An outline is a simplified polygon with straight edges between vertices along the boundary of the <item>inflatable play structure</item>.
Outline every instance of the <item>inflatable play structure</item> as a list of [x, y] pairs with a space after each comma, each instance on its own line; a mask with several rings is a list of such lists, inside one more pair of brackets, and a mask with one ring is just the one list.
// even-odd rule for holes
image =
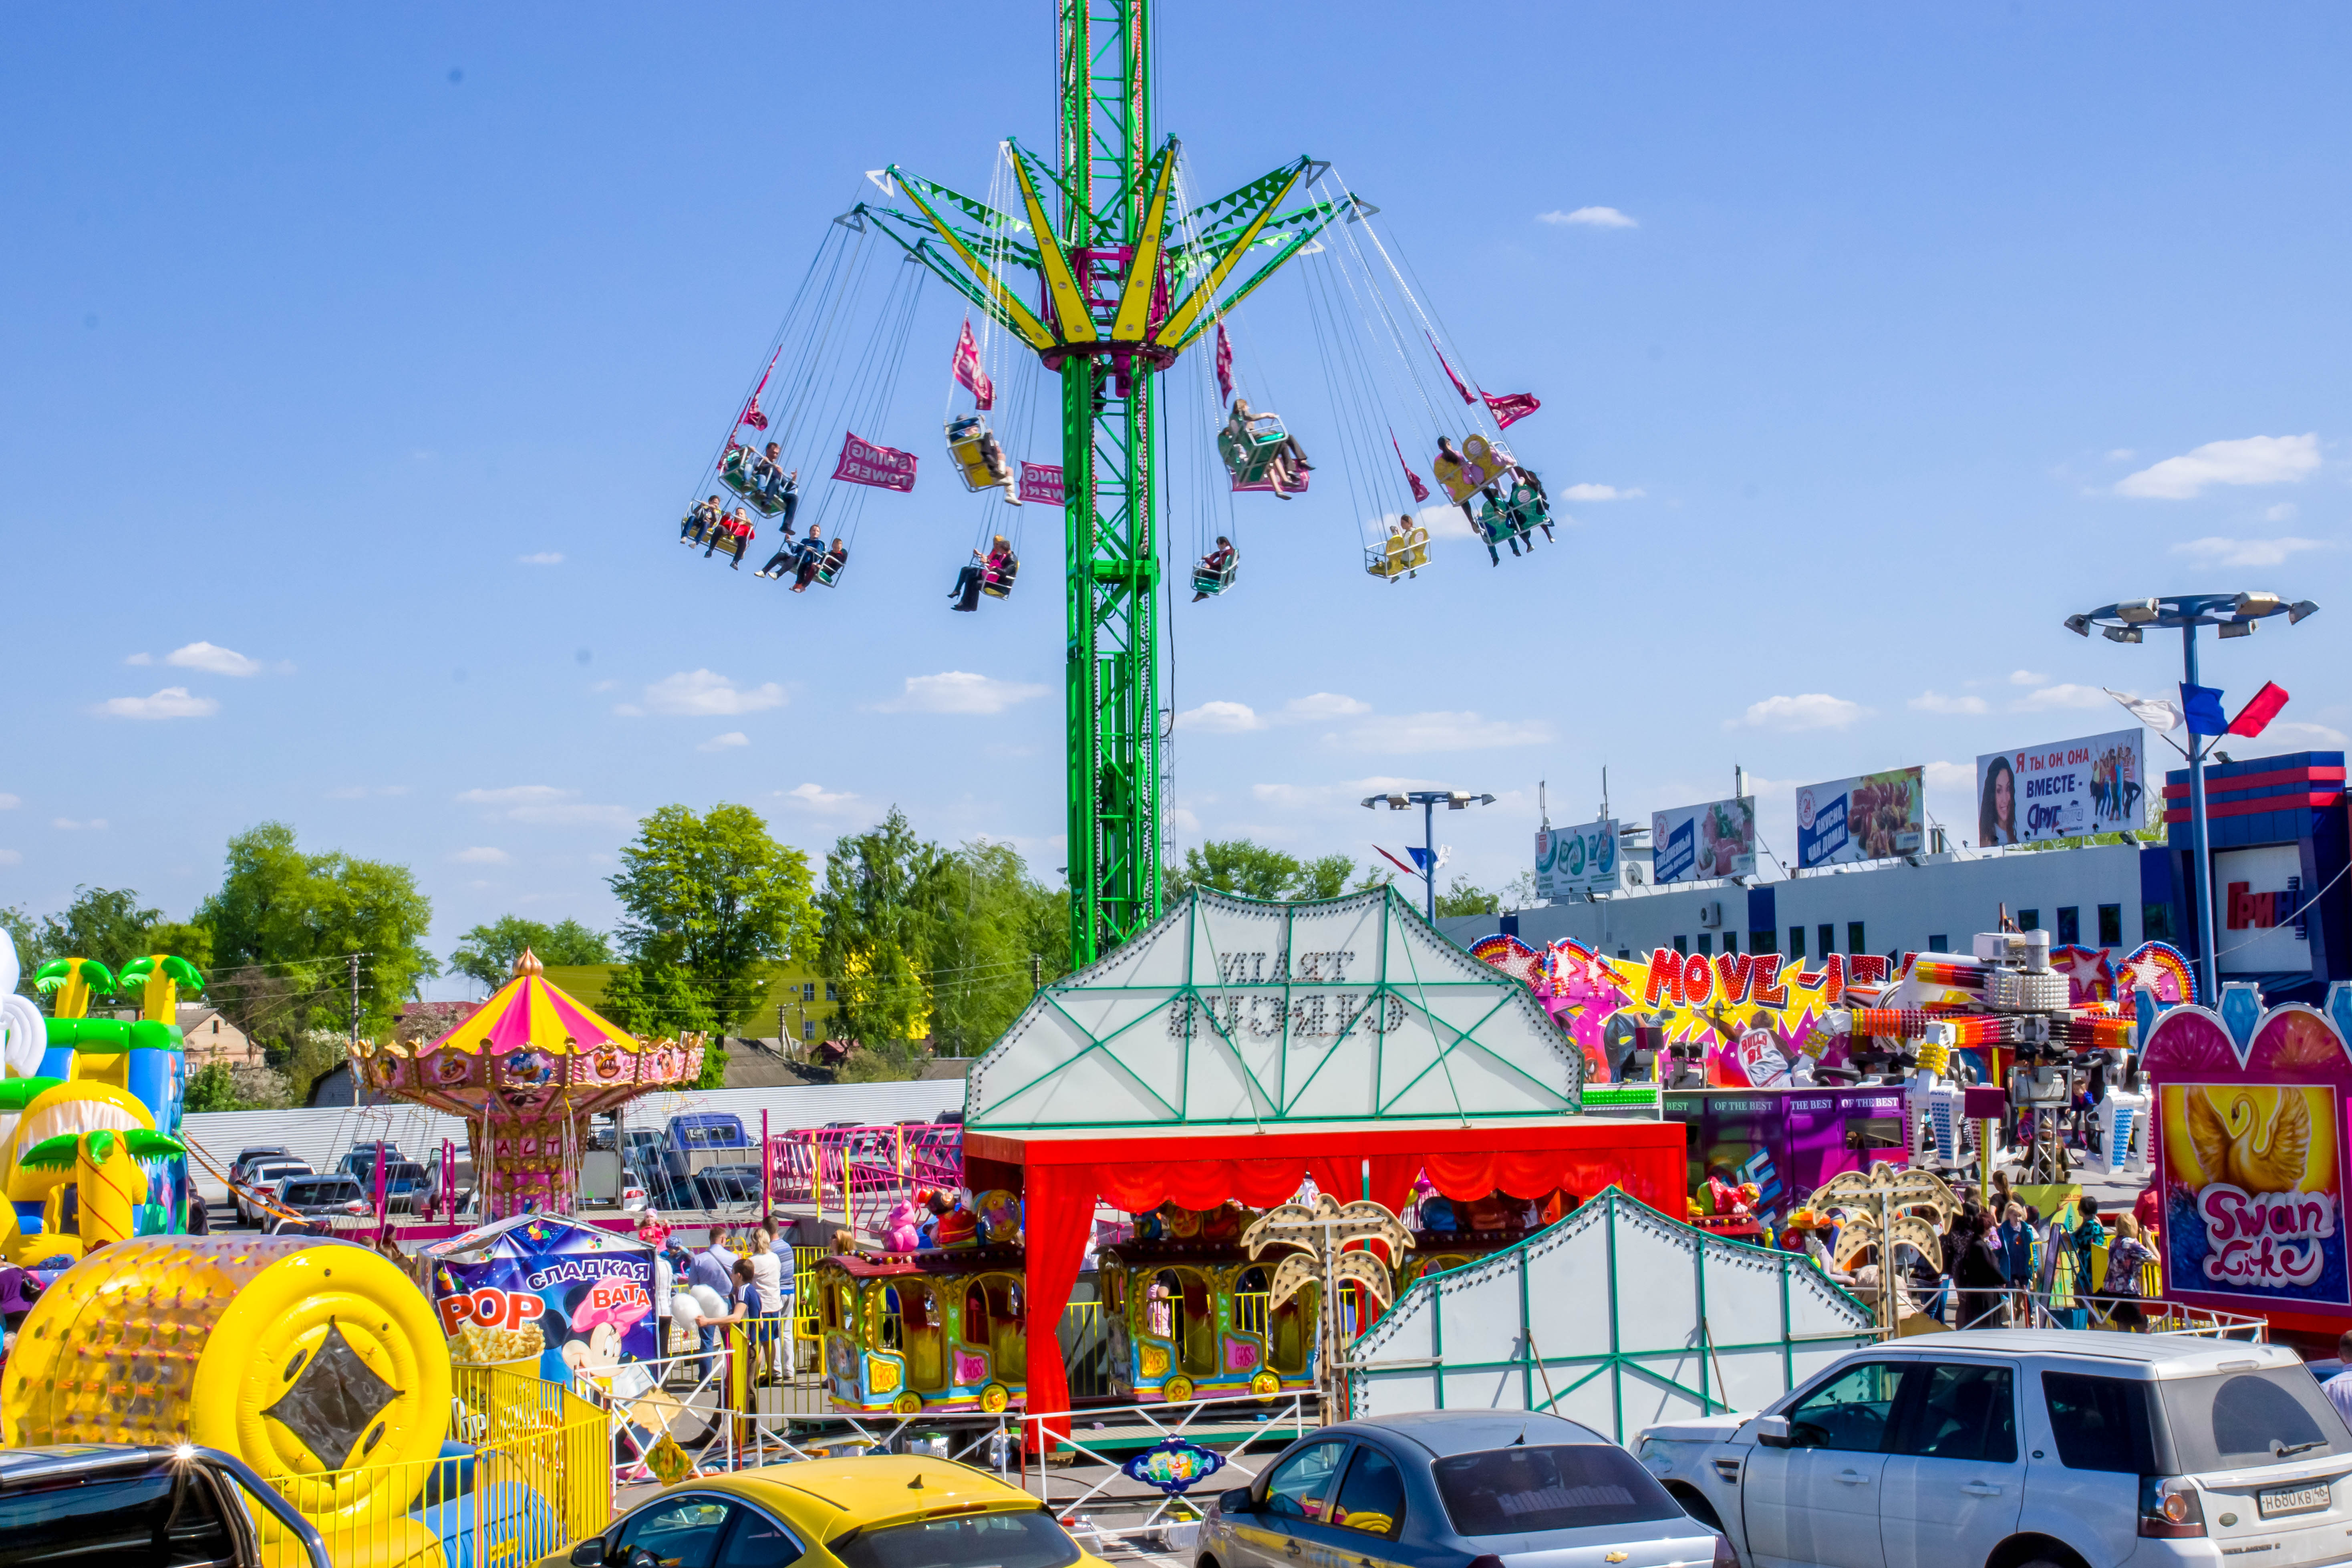
[[702, 1073], [701, 1038], [643, 1040], [604, 1019], [544, 978], [541, 962], [527, 949], [515, 962], [512, 978], [456, 1028], [414, 1049], [391, 1041], [357, 1047], [358, 1065], [369, 1088], [465, 1119], [486, 1220], [532, 1213], [566, 1214], [574, 1209], [588, 1121], [645, 1094], [690, 1086]]
[[[334, 1563], [357, 1568], [469, 1568], [504, 1562], [530, 1563], [606, 1522], [610, 1500], [604, 1415], [562, 1387], [530, 1376], [457, 1376], [435, 1313], [413, 1280], [386, 1258], [356, 1244], [294, 1237], [175, 1236], [119, 1241], [68, 1269], [40, 1296], [21, 1325], [0, 1386], [0, 1435], [10, 1447], [100, 1442], [213, 1447], [240, 1458], [320, 1530]], [[257, 1512], [267, 1544], [273, 1523]]]
[[[186, 1075], [181, 1032], [174, 1021], [181, 990], [202, 991], [204, 977], [181, 957], [154, 953], [131, 960], [117, 973], [91, 958], [68, 957], [43, 963], [31, 978], [52, 1003], [48, 1016], [14, 992], [21, 970], [11, 941], [0, 931], [0, 981], [9, 991], [0, 1007], [0, 1055], [8, 1075], [0, 1080], [0, 1186], [8, 1201], [0, 1211], [0, 1258], [16, 1266], [68, 1264], [100, 1244], [184, 1232], [189, 1187], [180, 1131]], [[89, 1016], [92, 1005], [104, 996], [138, 1004], [136, 1019]]]

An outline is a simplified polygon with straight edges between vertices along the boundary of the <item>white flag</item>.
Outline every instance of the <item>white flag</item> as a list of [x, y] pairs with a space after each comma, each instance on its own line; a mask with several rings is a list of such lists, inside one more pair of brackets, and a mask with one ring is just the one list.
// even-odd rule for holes
[[2107, 694], [2140, 721], [2160, 731], [2168, 731], [2184, 722], [2178, 705], [2167, 700], [2137, 698], [2102, 688]]

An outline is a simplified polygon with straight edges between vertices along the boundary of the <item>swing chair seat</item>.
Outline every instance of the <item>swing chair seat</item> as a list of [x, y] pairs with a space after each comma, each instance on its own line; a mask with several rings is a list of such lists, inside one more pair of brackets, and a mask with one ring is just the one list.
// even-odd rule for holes
[[840, 573], [845, 566], [847, 558], [828, 556], [821, 560], [814, 577], [814, 582], [819, 585], [830, 587], [834, 586]]
[[709, 557], [714, 559], [719, 556], [724, 556], [734, 562], [740, 562], [749, 544], [748, 539], [723, 531]]
[[951, 419], [945, 426], [950, 455], [967, 490], [974, 493], [1004, 487], [1010, 472], [998, 473], [988, 462], [986, 448], [989, 429], [985, 421], [975, 416]]
[[1236, 559], [1217, 569], [1197, 564], [1192, 572], [1192, 584], [1194, 592], [1200, 595], [1217, 595], [1232, 586], [1236, 579], [1238, 563]]
[[764, 516], [775, 517], [784, 510], [781, 500], [769, 495], [751, 476], [751, 470], [754, 458], [750, 447], [731, 444], [721, 462], [719, 478], [722, 484]]
[[1506, 447], [1474, 434], [1462, 443], [1460, 461], [1441, 454], [1433, 461], [1433, 472], [1450, 499], [1458, 503], [1465, 501], [1488, 485], [1500, 482], [1515, 461]]
[[1508, 504], [1513, 513], [1519, 519], [1522, 534], [1549, 521], [1548, 507], [1544, 499], [1534, 488], [1522, 482], [1510, 490]]
[[1479, 531], [1487, 542], [1494, 544], [1509, 543], [1531, 534], [1534, 523], [1517, 504], [1497, 505], [1491, 500], [1485, 500], [1481, 507], [1478, 519]]
[[1367, 574], [1391, 583], [1428, 565], [1428, 530], [1416, 527], [1406, 535], [1392, 536], [1381, 545], [1368, 546], [1365, 552]]
[[1255, 414], [1246, 422], [1245, 434], [1236, 433], [1230, 424], [1217, 437], [1218, 451], [1236, 488], [1271, 484], [1267, 473], [1281, 455], [1288, 435], [1278, 416], [1271, 413]]
[[1000, 599], [1008, 597], [1013, 589], [1019, 569], [1018, 557], [1008, 558], [1001, 569], [985, 572], [980, 590], [989, 596]]

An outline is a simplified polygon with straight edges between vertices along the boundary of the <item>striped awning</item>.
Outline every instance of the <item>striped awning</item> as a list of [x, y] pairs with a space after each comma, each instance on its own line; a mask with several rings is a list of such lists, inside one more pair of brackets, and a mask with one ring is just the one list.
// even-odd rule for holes
[[446, 1050], [466, 1053], [530, 1049], [549, 1055], [588, 1054], [609, 1046], [635, 1053], [643, 1047], [636, 1038], [544, 979], [542, 963], [528, 949], [516, 962], [514, 977], [489, 998], [467, 1019], [418, 1051], [419, 1057]]

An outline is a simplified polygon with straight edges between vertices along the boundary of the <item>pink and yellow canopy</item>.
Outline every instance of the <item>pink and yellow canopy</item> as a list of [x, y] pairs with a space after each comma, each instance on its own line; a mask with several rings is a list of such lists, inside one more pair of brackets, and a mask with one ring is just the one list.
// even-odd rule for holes
[[461, 1024], [417, 1050], [419, 1057], [444, 1051], [468, 1053], [532, 1050], [551, 1056], [592, 1054], [609, 1046], [635, 1053], [643, 1048], [636, 1038], [544, 979], [541, 962], [528, 951], [516, 963], [514, 977]]

